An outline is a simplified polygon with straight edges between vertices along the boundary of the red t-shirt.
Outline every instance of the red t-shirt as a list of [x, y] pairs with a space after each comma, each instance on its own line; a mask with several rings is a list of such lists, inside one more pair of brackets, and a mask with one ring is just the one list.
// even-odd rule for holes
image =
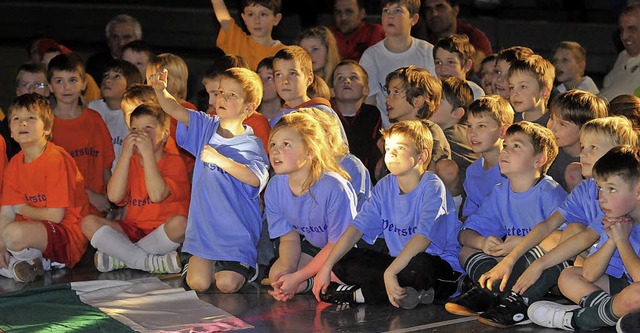
[[386, 37], [384, 31], [380, 24], [373, 24], [364, 22], [355, 30], [347, 35], [343, 34], [336, 26], [332, 26], [329, 28], [335, 37], [340, 55], [341, 60], [347, 60], [349, 59], [359, 61], [364, 51], [369, 47], [377, 43]]

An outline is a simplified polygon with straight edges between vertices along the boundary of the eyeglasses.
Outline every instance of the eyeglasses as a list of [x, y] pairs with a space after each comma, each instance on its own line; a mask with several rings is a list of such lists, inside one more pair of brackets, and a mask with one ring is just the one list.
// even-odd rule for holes
[[32, 87], [35, 89], [44, 89], [46, 86], [46, 84], [42, 82], [20, 82], [19, 84], [18, 82], [18, 87], [24, 90], [28, 90]]

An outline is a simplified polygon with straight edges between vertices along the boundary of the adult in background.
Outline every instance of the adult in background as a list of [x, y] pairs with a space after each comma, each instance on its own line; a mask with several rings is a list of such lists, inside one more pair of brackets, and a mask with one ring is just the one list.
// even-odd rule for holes
[[341, 60], [345, 60], [349, 59], [359, 61], [364, 50], [382, 40], [385, 36], [382, 26], [379, 24], [374, 24], [365, 22], [366, 11], [364, 7], [364, 0], [334, 0], [333, 5], [334, 25], [329, 28], [336, 38]]
[[142, 39], [142, 27], [138, 20], [131, 16], [126, 14], [120, 14], [111, 19], [107, 24], [105, 29], [108, 49], [96, 53], [89, 57], [86, 63], [86, 71], [97, 81], [98, 87], [101, 83], [105, 64], [113, 59], [120, 58], [122, 54], [122, 47], [129, 42]]

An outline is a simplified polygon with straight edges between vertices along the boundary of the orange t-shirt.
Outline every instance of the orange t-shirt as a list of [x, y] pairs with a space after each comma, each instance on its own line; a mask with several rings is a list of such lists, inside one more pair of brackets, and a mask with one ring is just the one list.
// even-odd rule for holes
[[[106, 183], [104, 179], [104, 169], [110, 170], [115, 157], [110, 133], [101, 116], [95, 111], [86, 107], [80, 116], [73, 119], [64, 119], [55, 117], [52, 133], [52, 142], [64, 148], [74, 159], [85, 180], [86, 188], [96, 193], [106, 194]], [[91, 212], [100, 215], [101, 215], [93, 206]]]
[[173, 140], [169, 139], [164, 149], [165, 154], [158, 164], [158, 168], [163, 178], [170, 190], [170, 195], [161, 202], [157, 203], [152, 203], [149, 197], [145, 181], [144, 170], [139, 161], [139, 155], [134, 155], [131, 160], [128, 174], [127, 191], [127, 196], [119, 205], [128, 205], [125, 220], [132, 222], [139, 228], [147, 230], [156, 228], [166, 221], [169, 217], [180, 215], [187, 216], [190, 196], [190, 183], [184, 163]]
[[[61, 147], [49, 142], [44, 151], [37, 159], [29, 163], [24, 163], [24, 152], [20, 152], [12, 158], [5, 171], [4, 178], [2, 205], [26, 204], [38, 208], [65, 208], [64, 216], [60, 224], [67, 231], [69, 238], [69, 245], [68, 262], [64, 263], [72, 267], [79, 261], [86, 249], [88, 241], [82, 233], [79, 224], [84, 215], [88, 214], [89, 201], [85, 190], [83, 177], [79, 171], [73, 158]], [[17, 214], [16, 221], [27, 221], [31, 219]]]
[[262, 45], [256, 42], [251, 36], [247, 34], [232, 19], [227, 30], [221, 28], [218, 35], [216, 43], [219, 48], [223, 50], [225, 54], [238, 55], [242, 57], [247, 63], [250, 69], [255, 71], [260, 61], [264, 58], [274, 56], [277, 52], [285, 47], [285, 45], [279, 42], [271, 46]]

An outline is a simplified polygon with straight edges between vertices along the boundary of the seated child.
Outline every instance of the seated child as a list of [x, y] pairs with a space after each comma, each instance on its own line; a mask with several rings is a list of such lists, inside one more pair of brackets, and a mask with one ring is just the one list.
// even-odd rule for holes
[[614, 115], [623, 116], [630, 120], [637, 131], [640, 130], [640, 97], [632, 95], [624, 94], [616, 97], [609, 101], [609, 115], [614, 116]]
[[363, 104], [369, 90], [368, 81], [368, 76], [363, 67], [353, 60], [346, 60], [337, 64], [333, 73], [333, 96], [332, 107], [339, 116], [350, 144], [350, 151], [364, 163], [373, 179], [375, 174], [375, 166], [381, 157], [381, 153], [376, 144], [380, 137], [381, 120], [380, 111], [373, 105]]
[[586, 65], [586, 51], [579, 43], [572, 41], [561, 41], [553, 52], [552, 60], [555, 67], [556, 77], [556, 81], [559, 83], [556, 88], [560, 93], [573, 89], [577, 89], [590, 92], [596, 95], [600, 92], [593, 80], [588, 76], [584, 76]]
[[113, 59], [105, 65], [104, 75], [101, 83], [102, 99], [97, 99], [88, 104], [88, 108], [97, 111], [104, 121], [111, 135], [113, 148], [115, 156], [111, 170], [113, 173], [123, 147], [123, 140], [130, 132], [121, 109], [122, 98], [126, 89], [134, 84], [142, 84], [142, 77], [136, 67], [124, 60], [120, 59]]
[[[97, 250], [94, 261], [97, 271], [106, 272], [116, 269], [129, 268], [155, 273], [177, 273], [181, 271], [179, 256], [176, 250], [184, 240], [189, 202], [189, 190], [190, 184], [184, 164], [175, 146], [167, 146], [166, 142], [169, 137], [169, 119], [159, 105], [151, 104], [141, 104], [130, 115], [131, 133], [125, 137], [121, 157], [108, 184], [108, 194], [110, 201], [123, 206], [127, 205], [126, 214], [123, 220], [110, 220], [94, 215], [85, 216], [80, 224], [83, 233]], [[110, 79], [105, 76], [103, 83]]]
[[539, 55], [532, 55], [516, 61], [511, 64], [508, 75], [510, 94], [509, 100], [513, 107], [515, 112], [514, 122], [524, 120], [534, 122], [546, 127], [549, 117], [547, 106], [553, 86], [555, 70], [551, 63]]
[[333, 34], [329, 28], [324, 26], [317, 26], [308, 28], [301, 32], [297, 40], [297, 44], [308, 52], [312, 59], [314, 76], [322, 78], [326, 83], [330, 83], [335, 66], [340, 60], [339, 52], [336, 40]]
[[80, 229], [79, 222], [88, 211], [88, 200], [84, 188], [84, 182], [73, 158], [62, 148], [50, 142], [54, 115], [48, 100], [44, 97], [37, 94], [26, 94], [16, 98], [10, 106], [8, 112], [12, 134], [23, 150], [17, 154], [5, 168], [2, 197], [2, 207], [0, 211], [0, 275], [12, 278], [20, 282], [30, 282], [44, 274], [43, 260], [46, 259], [74, 267], [85, 251], [87, 242]]
[[141, 40], [136, 40], [125, 44], [122, 48], [122, 54], [121, 59], [131, 63], [139, 70], [144, 81], [146, 82], [146, 69], [149, 63], [154, 60], [155, 56], [156, 56], [152, 49], [150, 45], [145, 42]]
[[502, 149], [503, 137], [506, 130], [513, 122], [514, 112], [508, 101], [498, 95], [486, 95], [474, 101], [469, 105], [467, 123], [467, 139], [474, 152], [482, 155], [467, 168], [466, 175], [463, 186], [466, 195], [461, 216], [468, 217], [474, 213], [497, 184], [503, 182], [506, 178], [501, 174], [498, 162], [500, 153]]
[[534, 54], [530, 48], [522, 46], [514, 46], [500, 51], [497, 55], [495, 61], [492, 78], [492, 82], [493, 94], [497, 94], [506, 99], [509, 100], [510, 96], [509, 79], [509, 69], [512, 63], [518, 60], [523, 59]]
[[556, 138], [559, 149], [558, 156], [548, 170], [547, 174], [556, 180], [568, 193], [582, 181], [581, 167], [578, 163], [580, 159], [581, 146], [580, 139], [580, 129], [587, 121], [597, 118], [606, 117], [608, 112], [605, 101], [593, 94], [582, 90], [571, 90], [560, 94], [553, 99], [550, 106], [550, 117], [547, 127], [551, 129]]
[[[372, 195], [335, 245], [317, 274], [313, 290], [316, 300], [340, 304], [344, 303], [391, 304], [396, 307], [413, 308], [419, 303], [431, 303], [436, 299], [441, 301], [447, 299], [456, 291], [457, 279], [462, 271], [457, 259], [460, 247], [455, 237], [460, 227], [452, 198], [436, 175], [427, 170], [433, 143], [429, 129], [419, 120], [406, 120], [394, 124], [383, 133], [385, 140], [385, 162], [391, 173], [379, 181], [373, 190]], [[382, 233], [389, 249], [389, 255], [353, 247], [360, 238], [371, 244]]]
[[492, 83], [493, 73], [494, 71], [497, 54], [491, 54], [484, 58], [481, 63], [481, 69], [479, 73], [480, 79], [480, 85], [484, 91], [485, 95], [494, 94]]
[[454, 34], [438, 40], [433, 49], [433, 55], [435, 63], [435, 70], [438, 77], [442, 80], [451, 77], [456, 77], [466, 82], [472, 91], [474, 100], [484, 95], [484, 91], [479, 85], [472, 81], [466, 80], [467, 74], [474, 66], [473, 61], [475, 53], [475, 49], [466, 35], [460, 35]]
[[640, 221], [640, 202], [638, 197], [640, 172], [640, 152], [637, 146], [617, 146], [601, 157], [593, 166], [593, 174], [598, 190], [599, 204], [604, 214], [601, 226], [592, 226], [600, 236], [598, 243], [591, 250], [590, 255], [585, 261], [583, 267], [570, 267], [563, 271], [558, 282], [561, 293], [578, 305], [562, 305], [547, 301], [535, 302], [529, 309], [529, 315], [533, 322], [541, 326], [571, 330], [591, 331], [607, 327], [617, 326], [619, 332], [634, 332], [638, 329], [623, 329], [626, 316], [640, 311], [637, 301], [639, 273], [638, 269], [640, 242], [637, 237], [639, 232], [638, 221]]
[[334, 151], [327, 143], [323, 129], [312, 116], [303, 112], [295, 112], [282, 117], [272, 130], [269, 142], [269, 157], [276, 175], [271, 178], [265, 192], [265, 210], [271, 239], [279, 238], [276, 242], [276, 259], [269, 271], [269, 279], [273, 288], [269, 292], [277, 301], [287, 301], [297, 293], [312, 290], [314, 277], [339, 238], [356, 215], [356, 194], [349, 181], [349, 174], [338, 165]]
[[259, 203], [259, 194], [266, 184], [268, 177], [268, 161], [261, 142], [253, 133], [252, 129], [241, 122], [259, 106], [262, 93], [260, 79], [255, 72], [242, 68], [231, 68], [221, 75], [216, 105], [219, 113], [213, 117], [204, 113], [183, 108], [167, 91], [167, 70], [150, 76], [150, 82], [164, 111], [179, 121], [177, 134], [178, 144], [192, 154], [200, 157], [194, 167], [193, 184], [186, 233], [182, 250], [193, 255], [189, 260], [186, 270], [186, 284], [192, 289], [199, 291], [207, 290], [213, 283], [224, 293], [236, 292], [247, 282], [255, 279], [257, 271], [257, 248], [262, 221]]
[[[463, 248], [460, 252], [460, 262], [464, 267], [472, 281], [477, 282], [483, 273], [487, 272], [515, 247], [522, 238], [539, 222], [549, 217], [566, 198], [566, 192], [550, 177], [543, 174], [557, 155], [558, 149], [552, 132], [547, 128], [534, 123], [524, 121], [513, 124], [507, 129], [499, 161], [500, 171], [507, 179], [497, 184], [475, 213], [467, 218], [458, 237]], [[548, 290], [541, 292], [532, 288], [522, 295], [512, 292], [508, 283], [502, 295], [493, 294], [477, 286], [445, 304], [446, 311], [460, 315], [476, 315], [481, 312], [478, 320], [485, 324], [498, 327], [507, 327], [526, 322], [527, 301], [540, 300]], [[549, 237], [539, 245], [547, 251], [556, 246], [557, 239]], [[556, 279], [563, 267], [560, 265], [554, 269]], [[486, 307], [476, 312], [480, 304]]]
[[265, 116], [269, 121], [277, 115], [281, 110], [282, 106], [282, 102], [276, 90], [273, 71], [273, 57], [267, 57], [260, 61], [256, 71], [262, 80], [263, 90], [263, 95], [261, 103], [257, 111]]
[[60, 54], [50, 61], [47, 74], [51, 90], [56, 99], [56, 104], [53, 110], [55, 116], [52, 131], [52, 142], [66, 149], [76, 162], [78, 168], [83, 176], [90, 204], [90, 213], [96, 215], [105, 214], [112, 208], [106, 194], [106, 186], [111, 175], [112, 164], [115, 157], [110, 133], [102, 117], [95, 111], [84, 107], [80, 102], [80, 95], [85, 86], [85, 76], [84, 67], [80, 59], [70, 55]]

